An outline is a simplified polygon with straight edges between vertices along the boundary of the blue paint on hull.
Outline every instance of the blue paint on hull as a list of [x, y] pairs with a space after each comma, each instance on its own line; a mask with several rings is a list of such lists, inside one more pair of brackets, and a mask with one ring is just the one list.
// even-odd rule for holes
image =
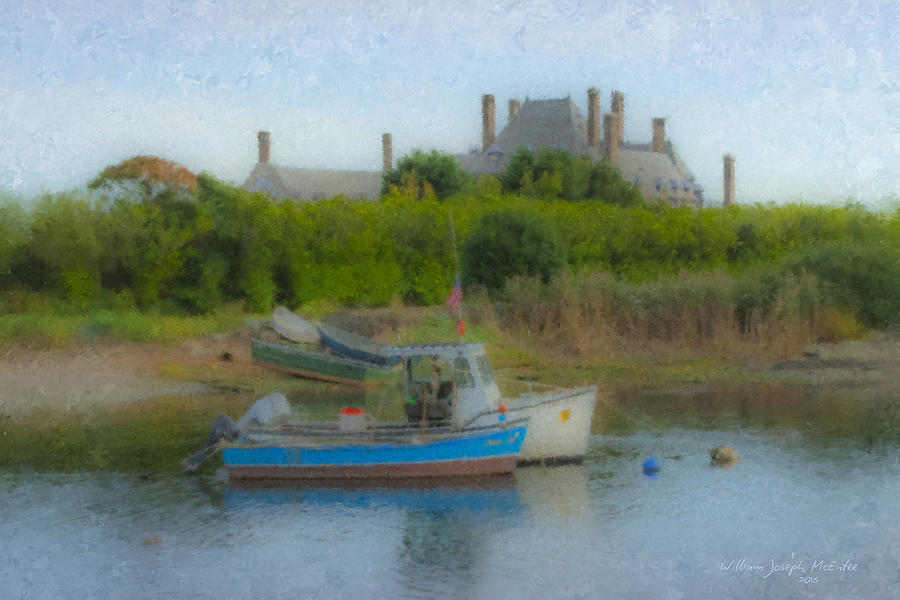
[[319, 325], [318, 331], [323, 344], [332, 351], [342, 356], [372, 364], [387, 366], [393, 366], [402, 362], [402, 357], [391, 352], [393, 347], [375, 342], [366, 338], [329, 326]]
[[519, 426], [476, 433], [461, 433], [455, 437], [424, 442], [397, 442], [370, 444], [353, 442], [339, 445], [324, 445], [246, 446], [228, 447], [223, 450], [223, 459], [226, 467], [334, 467], [376, 465], [416, 465], [449, 461], [471, 461], [515, 455], [519, 453], [526, 434], [526, 427]]

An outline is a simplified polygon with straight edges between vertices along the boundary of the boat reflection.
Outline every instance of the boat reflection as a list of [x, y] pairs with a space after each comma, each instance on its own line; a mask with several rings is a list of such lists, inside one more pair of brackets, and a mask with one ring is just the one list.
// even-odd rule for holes
[[558, 524], [576, 521], [587, 518], [590, 513], [592, 502], [587, 467], [581, 464], [542, 466], [531, 466], [516, 469], [514, 476], [519, 495], [532, 519], [541, 520], [545, 519]]
[[336, 505], [357, 508], [376, 508], [391, 507], [426, 512], [463, 512], [511, 515], [519, 514], [522, 509], [515, 478], [510, 476], [436, 478], [422, 479], [368, 479], [290, 481], [280, 480], [230, 481], [225, 488], [224, 505], [226, 511], [246, 510], [258, 506], [287, 504]]
[[578, 521], [589, 516], [592, 503], [587, 467], [583, 465], [535, 466], [516, 469], [514, 475], [464, 478], [388, 479], [229, 481], [224, 490], [224, 507], [226, 511], [251, 510], [255, 507], [288, 504], [342, 506], [352, 508], [397, 508], [421, 513], [453, 515], [461, 514], [484, 515], [490, 518], [527, 516], [532, 519], [561, 523]]

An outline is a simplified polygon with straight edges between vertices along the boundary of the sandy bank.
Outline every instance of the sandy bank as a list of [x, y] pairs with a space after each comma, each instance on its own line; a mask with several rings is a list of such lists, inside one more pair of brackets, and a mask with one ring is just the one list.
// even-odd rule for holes
[[[218, 387], [231, 387], [237, 378], [257, 383], [261, 394], [285, 384], [283, 375], [252, 365], [250, 358], [250, 339], [255, 335], [249, 326], [228, 334], [213, 335], [169, 345], [120, 343], [112, 341], [101, 341], [93, 345], [74, 344], [48, 350], [33, 349], [22, 345], [0, 348], [0, 416], [21, 417], [36, 409], [72, 410], [83, 411], [162, 396], [198, 394], [213, 391]], [[900, 384], [900, 337], [877, 332], [867, 339], [809, 346], [796, 358], [771, 364], [749, 363], [743, 366], [746, 372], [759, 374], [760, 379], [786, 379], [825, 384]]]
[[778, 362], [768, 367], [767, 372], [776, 376], [793, 377], [820, 383], [862, 383], [883, 384], [900, 383], [900, 340], [897, 336], [877, 331], [864, 340], [849, 340], [832, 344], [821, 343], [807, 346], [799, 357]]
[[20, 417], [38, 409], [71, 410], [89, 410], [166, 395], [184, 395], [211, 391], [223, 380], [238, 373], [267, 373], [250, 362], [249, 343], [252, 333], [250, 329], [242, 329], [227, 335], [216, 335], [170, 345], [121, 343], [110, 341], [89, 345], [72, 344], [59, 348], [35, 350], [21, 344], [0, 348], [0, 416]]

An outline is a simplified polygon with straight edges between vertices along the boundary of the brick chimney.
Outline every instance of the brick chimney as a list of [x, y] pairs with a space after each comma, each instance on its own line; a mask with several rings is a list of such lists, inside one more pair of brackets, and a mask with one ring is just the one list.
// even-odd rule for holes
[[624, 141], [624, 95], [622, 92], [617, 90], [612, 92], [611, 99], [611, 112], [615, 113], [617, 118], [617, 139], [620, 144]]
[[618, 161], [618, 147], [617, 132], [618, 128], [617, 124], [618, 116], [614, 113], [609, 113], [604, 116], [604, 133], [606, 152], [606, 158], [612, 167], [617, 167]]
[[258, 149], [259, 157], [258, 159], [260, 163], [265, 163], [269, 162], [270, 152], [270, 132], [264, 131], [258, 131]]
[[723, 157], [723, 173], [724, 195], [723, 206], [728, 206], [734, 203], [735, 193], [734, 157], [730, 154], [725, 154]]
[[382, 137], [383, 157], [383, 170], [387, 172], [392, 170], [392, 134], [388, 133], [384, 133]]
[[486, 153], [495, 140], [495, 102], [493, 94], [485, 94], [482, 98], [483, 135], [482, 152]]
[[597, 148], [600, 143], [600, 116], [601, 112], [600, 107], [599, 90], [593, 87], [588, 89], [588, 146]]
[[652, 118], [652, 152], [659, 153], [665, 153], [665, 118]]
[[520, 108], [520, 101], [517, 99], [510, 99], [508, 104], [509, 108], [509, 117], [508, 121], [512, 122], [519, 112]]

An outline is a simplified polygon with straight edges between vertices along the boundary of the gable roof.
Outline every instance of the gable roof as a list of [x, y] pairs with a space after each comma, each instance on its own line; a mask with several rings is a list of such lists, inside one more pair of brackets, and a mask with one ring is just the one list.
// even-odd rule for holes
[[333, 197], [340, 194], [352, 198], [376, 199], [380, 197], [383, 173], [379, 171], [365, 171], [310, 169], [278, 166], [267, 162], [256, 165], [243, 186], [248, 191], [265, 191], [275, 198], [289, 198], [301, 200], [315, 200]]
[[[506, 125], [487, 152], [474, 151], [467, 154], [458, 154], [454, 157], [462, 168], [472, 174], [499, 174], [505, 170], [511, 157], [520, 147], [536, 152], [544, 148], [565, 150], [577, 155], [585, 154], [595, 161], [604, 159], [606, 155], [604, 141], [599, 147], [588, 146], [586, 121], [570, 97], [560, 99], [538, 100], [526, 100], [518, 112]], [[665, 197], [673, 195], [669, 190], [690, 191], [698, 205], [703, 206], [702, 187], [697, 184], [693, 175], [670, 142], [666, 140], [664, 152], [652, 152], [651, 144], [619, 143], [617, 166], [624, 180], [644, 186], [650, 197]]]
[[618, 154], [618, 167], [624, 180], [641, 185], [645, 185], [651, 188], [664, 187], [671, 188], [675, 187], [692, 190], [699, 205], [703, 205], [703, 188], [696, 183], [695, 177], [681, 159], [671, 142], [665, 141], [665, 152], [652, 152], [650, 144], [636, 144], [628, 143], [620, 146]]
[[526, 100], [517, 113], [496, 138], [495, 145], [505, 154], [513, 154], [521, 147], [536, 151], [542, 148], [565, 150], [577, 155], [585, 152], [587, 148], [587, 123], [570, 97], [561, 99], [539, 100]]

